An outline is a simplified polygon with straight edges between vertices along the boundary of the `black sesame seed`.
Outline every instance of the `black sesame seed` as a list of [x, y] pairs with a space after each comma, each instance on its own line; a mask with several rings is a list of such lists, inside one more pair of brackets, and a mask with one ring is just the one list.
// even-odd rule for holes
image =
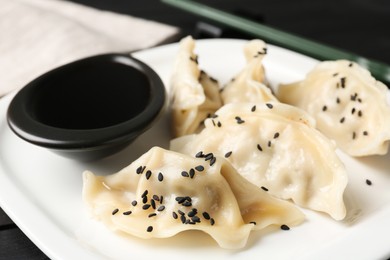
[[340, 123], [344, 123], [345, 119], [345, 117], [343, 117], [340, 119]]
[[177, 219], [178, 217], [177, 213], [173, 212], [172, 211], [172, 215], [174, 219]]
[[176, 197], [175, 200], [180, 204], [182, 204], [185, 200], [186, 202], [186, 198], [184, 197]]
[[352, 107], [351, 114], [354, 114], [356, 110], [357, 109], [353, 108]]
[[164, 198], [161, 194], [160, 199], [160, 203], [163, 204], [163, 198]]
[[164, 210], [166, 208], [164, 207], [166, 206], [162, 205], [158, 207], [157, 211], [161, 211], [160, 212]]
[[135, 200], [134, 200], [130, 203], [134, 206], [138, 205], [137, 204], [137, 201]]
[[337, 73], [335, 73], [331, 76], [335, 77], [339, 74]]
[[195, 156], [196, 158], [200, 158], [204, 156], [203, 152], [201, 151], [199, 151]]
[[346, 80], [346, 79], [347, 78], [344, 77], [340, 78], [341, 87], [344, 88], [345, 88]]
[[261, 189], [265, 190], [263, 191], [268, 191], [268, 188], [267, 188], [263, 186], [261, 186]]
[[356, 132], [353, 132], [352, 135], [352, 139], [356, 139]]
[[183, 177], [189, 177], [189, 176], [188, 172], [184, 171], [182, 171], [181, 174]]
[[268, 147], [271, 147], [271, 143], [272, 145], [271, 141], [268, 141]]
[[181, 215], [180, 218], [181, 221], [184, 225], [186, 222], [186, 217], [183, 215]]
[[141, 197], [145, 197], [148, 193], [148, 190], [145, 190], [141, 196]]
[[119, 209], [117, 208], [112, 211], [112, 215], [116, 215], [114, 214], [118, 213]]
[[146, 196], [144, 196], [142, 200], [142, 201], [144, 204], [148, 201], [148, 197]]
[[368, 179], [366, 179], [366, 184], [370, 186], [372, 185], [372, 181]]
[[243, 120], [238, 116], [235, 117], [237, 124], [241, 124], [245, 122], [244, 120]]
[[184, 201], [182, 204], [183, 206], [188, 207], [192, 206], [192, 203], [189, 201]]
[[255, 105], [251, 108], [251, 112], [255, 112], [256, 110], [256, 105]]
[[139, 174], [143, 173], [144, 169], [145, 171], [146, 166], [140, 166], [136, 169], [136, 173]]
[[283, 230], [289, 230], [290, 228], [290, 227], [284, 224], [283, 225], [282, 224], [280, 228]]
[[358, 116], [361, 117], [362, 117], [363, 114], [361, 110], [358, 111]]
[[147, 180], [151, 177], [152, 173], [150, 170], [148, 170], [145, 175]]
[[210, 216], [207, 212], [203, 212], [202, 214], [203, 216], [206, 220], [210, 220]]
[[368, 131], [363, 131], [363, 135], [368, 136]]
[[274, 139], [278, 138], [280, 134], [277, 132], [274, 134]]
[[326, 111], [327, 110], [327, 106], [323, 106], [322, 111]]
[[227, 152], [224, 156], [226, 158], [230, 157], [232, 153], [232, 151]]
[[203, 171], [204, 169], [205, 168], [201, 165], [199, 165], [194, 168], [198, 171]]
[[222, 126], [221, 122], [219, 121], [218, 120], [217, 126], [220, 127]]
[[200, 218], [197, 216], [193, 216], [191, 219], [193, 222], [198, 223], [200, 222]]
[[153, 200], [157, 201], [161, 201], [160, 200], [159, 196], [155, 195], [152, 196]]
[[213, 126], [216, 126], [215, 121], [212, 119]]
[[191, 212], [188, 212], [187, 216], [188, 214], [188, 217], [192, 217], [196, 215], [197, 212], [193, 210], [189, 211]]
[[152, 232], [153, 231], [153, 227], [152, 226], [148, 226], [147, 231], [148, 232]]
[[149, 209], [151, 205], [150, 204], [146, 204], [142, 206], [142, 209], [145, 210]]
[[257, 144], [257, 148], [259, 151], [263, 151], [263, 150], [260, 144]]
[[269, 103], [266, 103], [266, 106], [270, 109], [274, 108], [273, 107], [273, 105]]
[[122, 213], [124, 214], [122, 215], [129, 215], [133, 212], [131, 211], [127, 211]]
[[181, 215], [185, 215], [185, 213], [180, 210], [178, 210], [178, 213]]
[[213, 153], [209, 153], [204, 156], [206, 161], [212, 159], [214, 157]]
[[210, 224], [213, 226], [215, 224], [215, 220], [212, 218], [210, 218]]
[[336, 98], [336, 103], [339, 104], [341, 102], [339, 97]]
[[210, 166], [213, 166], [214, 165], [216, 161], [216, 157], [213, 157], [210, 161]]
[[348, 66], [350, 67], [354, 66], [353, 65], [352, 61], [351, 64], [350, 62]]
[[149, 218], [153, 217], [157, 215], [156, 213], [152, 213], [148, 215]]
[[156, 205], [154, 200], [152, 198], [150, 202], [153, 209], [156, 209]]
[[160, 182], [164, 180], [162, 179], [164, 178], [162, 173], [160, 172], [159, 171], [158, 178], [158, 179]]
[[193, 178], [195, 174], [195, 171], [192, 167], [189, 171], [190, 178]]

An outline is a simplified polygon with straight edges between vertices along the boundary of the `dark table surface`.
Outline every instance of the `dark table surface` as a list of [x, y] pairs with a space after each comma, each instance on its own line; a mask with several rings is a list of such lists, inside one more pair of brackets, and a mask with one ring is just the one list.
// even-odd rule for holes
[[[273, 27], [310, 39], [314, 40], [359, 54], [363, 56], [390, 64], [390, 2], [386, 0], [332, 0], [322, 1], [300, 0], [291, 1], [285, 0], [242, 0], [238, 1], [226, 0], [205, 0], [201, 2], [233, 13], [243, 15], [249, 18]], [[209, 21], [201, 20], [198, 16], [189, 14], [155, 0], [132, 1], [106, 0], [72, 0], [75, 2], [106, 10], [127, 14], [177, 26], [181, 29], [181, 36], [190, 34], [197, 38], [208, 37], [253, 38], [223, 26], [214, 24]], [[38, 249], [0, 208], [0, 259], [47, 259], [47, 256]], [[219, 34], [212, 33], [201, 29], [199, 22], [217, 26], [221, 29]]]

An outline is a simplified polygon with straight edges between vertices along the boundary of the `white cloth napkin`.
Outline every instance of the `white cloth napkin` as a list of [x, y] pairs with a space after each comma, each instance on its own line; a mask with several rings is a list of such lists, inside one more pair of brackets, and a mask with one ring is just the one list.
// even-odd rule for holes
[[75, 60], [81, 58], [97, 54], [111, 52], [128, 52], [153, 46], [173, 39], [179, 32], [177, 28], [163, 24], [129, 16], [99, 10], [73, 3], [60, 0], [0, 0], [0, 97], [13, 90], [20, 88], [38, 76], [53, 68]]

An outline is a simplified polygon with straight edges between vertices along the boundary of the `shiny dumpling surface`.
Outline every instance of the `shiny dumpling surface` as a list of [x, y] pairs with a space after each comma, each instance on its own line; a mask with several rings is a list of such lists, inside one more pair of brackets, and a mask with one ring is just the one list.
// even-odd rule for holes
[[373, 78], [367, 70], [352, 62], [344, 60], [328, 61], [319, 63], [302, 81], [290, 84], [279, 86], [277, 97], [281, 101], [301, 108], [307, 111], [316, 119], [318, 129], [331, 139], [335, 140], [338, 146], [346, 153], [353, 156], [364, 156], [378, 154], [386, 154], [388, 150], [390, 135], [390, 93], [386, 86]]
[[173, 132], [175, 136], [180, 136], [197, 132], [202, 126], [203, 120], [210, 114], [214, 113], [222, 104], [219, 92], [219, 84], [215, 79], [209, 76], [198, 67], [198, 57], [194, 52], [195, 46], [195, 42], [192, 37], [188, 36], [180, 40], [179, 49], [174, 64], [173, 72], [170, 83], [171, 85], [171, 104], [173, 123]]
[[115, 230], [119, 230], [141, 238], [166, 238], [186, 230], [199, 230], [208, 233], [222, 248], [244, 248], [251, 230], [261, 229], [270, 225], [292, 225], [300, 223], [303, 219], [303, 215], [293, 204], [273, 198], [264, 191], [259, 189], [239, 175], [231, 165], [224, 158], [214, 157], [210, 161], [203, 158], [198, 158], [154, 147], [127, 167], [117, 173], [107, 176], [97, 176], [90, 172], [84, 172], [83, 197], [93, 215]]
[[283, 199], [292, 199], [296, 204], [311, 209], [327, 213], [337, 220], [343, 219], [346, 214], [343, 198], [343, 194], [348, 181], [345, 168], [335, 152], [335, 145], [322, 134], [314, 128], [315, 122], [306, 112], [292, 106], [276, 102], [258, 104], [244, 103], [233, 103], [223, 106], [212, 118], [205, 121], [205, 128], [201, 133], [175, 139], [171, 141], [171, 149], [188, 154], [195, 154], [198, 150], [207, 153], [213, 153], [227, 158], [241, 175], [259, 187], [267, 189], [270, 194]]
[[221, 96], [224, 104], [238, 102], [261, 102], [276, 101], [276, 99], [273, 95], [270, 88], [265, 85], [266, 80], [264, 67], [262, 63], [264, 58], [267, 53], [267, 47], [265, 42], [258, 39], [254, 39], [245, 44], [244, 49], [244, 53], [247, 63], [243, 69], [229, 82], [224, 87], [221, 93]]

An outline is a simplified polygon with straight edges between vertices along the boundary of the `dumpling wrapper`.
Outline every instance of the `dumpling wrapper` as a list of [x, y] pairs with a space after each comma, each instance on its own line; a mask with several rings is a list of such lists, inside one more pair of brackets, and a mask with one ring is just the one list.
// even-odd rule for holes
[[346, 60], [341, 60], [337, 61], [327, 61], [319, 63], [302, 81], [290, 84], [280, 86], [277, 95], [280, 101], [302, 108], [311, 114], [317, 120], [317, 128], [321, 131], [328, 137], [336, 142], [340, 149], [352, 156], [365, 156], [378, 154], [379, 155], [386, 154], [388, 150], [390, 137], [390, 92], [386, 86], [372, 77], [368, 70], [361, 67], [357, 64]]
[[327, 213], [336, 220], [340, 220], [345, 217], [346, 211], [343, 199], [343, 194], [348, 181], [346, 170], [343, 164], [335, 152], [335, 144], [314, 128], [315, 122], [306, 112], [292, 106], [276, 102], [258, 104], [242, 103], [232, 103], [224, 106], [218, 110], [213, 118], [205, 120], [205, 129], [200, 133], [172, 140], [170, 149], [187, 154], [193, 155], [200, 151], [226, 157], [241, 175], [259, 187], [267, 189], [270, 194], [282, 199], [292, 199], [296, 204], [310, 209]]
[[[303, 214], [293, 204], [280, 200], [275, 199], [240, 176], [230, 164], [223, 158], [215, 157], [214, 162], [154, 147], [127, 167], [115, 174], [106, 177], [102, 176], [96, 176], [88, 171], [84, 172], [83, 198], [88, 205], [93, 215], [115, 230], [119, 230], [141, 238], [166, 238], [187, 230], [199, 230], [208, 233], [221, 247], [232, 249], [244, 247], [246, 243], [251, 230], [258, 230], [270, 225], [294, 225], [303, 221]], [[195, 219], [191, 214], [196, 209]], [[174, 212], [178, 215], [176, 220], [173, 216]], [[131, 205], [133, 201], [137, 202], [136, 206]], [[184, 212], [183, 218], [179, 211]]]
[[174, 65], [171, 81], [171, 103], [173, 132], [174, 136], [180, 136], [197, 132], [203, 125], [203, 121], [209, 114], [213, 114], [222, 104], [219, 91], [219, 84], [215, 79], [209, 76], [203, 71], [201, 71], [198, 65], [198, 56], [194, 54], [195, 42], [192, 37], [188, 36], [180, 41], [179, 50]]
[[273, 101], [277, 101], [276, 97], [272, 93], [271, 89], [265, 85], [266, 80], [264, 67], [262, 63], [263, 59], [267, 52], [267, 47], [264, 41], [257, 39], [248, 42], [244, 47], [244, 53], [246, 58], [247, 64], [230, 82], [226, 84], [221, 93], [222, 100], [224, 104], [239, 102], [250, 102], [255, 103]]

